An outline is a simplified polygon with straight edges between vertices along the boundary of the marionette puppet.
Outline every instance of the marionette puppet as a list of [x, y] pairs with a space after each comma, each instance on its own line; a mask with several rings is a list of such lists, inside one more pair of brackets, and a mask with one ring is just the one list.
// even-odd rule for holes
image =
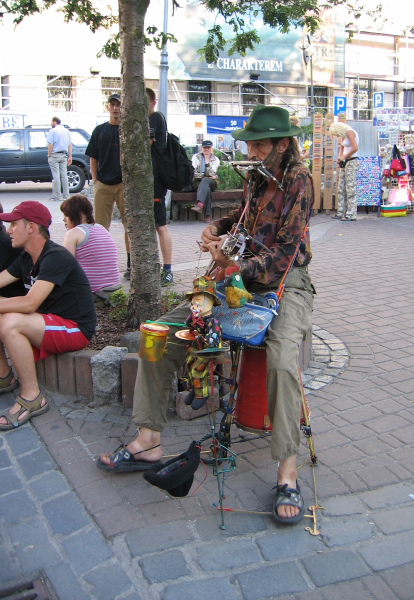
[[208, 381], [209, 361], [228, 350], [222, 348], [222, 330], [220, 321], [212, 316], [212, 308], [221, 304], [216, 294], [216, 282], [208, 277], [197, 277], [193, 283], [194, 287], [193, 291], [186, 294], [187, 299], [191, 302], [191, 313], [185, 322], [194, 338], [194, 340], [187, 353], [186, 362], [192, 387], [184, 402], [195, 410], [199, 409], [205, 404], [209, 397]]

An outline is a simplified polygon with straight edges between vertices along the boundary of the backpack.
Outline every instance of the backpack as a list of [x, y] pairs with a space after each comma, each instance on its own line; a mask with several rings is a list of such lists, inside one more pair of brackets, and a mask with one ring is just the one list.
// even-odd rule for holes
[[174, 192], [180, 192], [184, 187], [191, 186], [193, 180], [194, 170], [191, 160], [187, 156], [185, 149], [180, 143], [178, 138], [174, 134], [167, 132], [167, 141], [166, 148], [163, 155], [158, 159], [157, 172], [159, 179], [164, 186]]

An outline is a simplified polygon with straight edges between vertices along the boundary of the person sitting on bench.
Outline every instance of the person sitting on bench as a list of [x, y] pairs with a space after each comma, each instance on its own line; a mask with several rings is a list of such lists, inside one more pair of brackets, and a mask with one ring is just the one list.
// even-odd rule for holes
[[[14, 249], [22, 247], [25, 251], [10, 265], [0, 273], [0, 289], [19, 280], [25, 285], [26, 295], [0, 299], [0, 394], [13, 391], [21, 384], [21, 392], [12, 408], [0, 416], [0, 431], [15, 429], [34, 417], [45, 413], [49, 407], [37, 380], [35, 361], [41, 360], [53, 354], [75, 351], [85, 348], [89, 343], [95, 331], [96, 317], [91, 289], [87, 277], [76, 259], [63, 247], [50, 240], [49, 228], [52, 218], [48, 209], [40, 202], [24, 201], [8, 213], [0, 213], [0, 219], [10, 223], [9, 231]], [[6, 350], [16, 374], [10, 368], [6, 355]]]
[[212, 206], [212, 194], [217, 188], [218, 179], [217, 172], [220, 165], [220, 160], [214, 154], [213, 143], [208, 140], [202, 141], [202, 152], [192, 156], [192, 162], [194, 169], [194, 176], [192, 186], [192, 190], [197, 192], [197, 204], [191, 209], [197, 212], [204, 212], [205, 222], [211, 222]]
[[95, 223], [92, 204], [86, 196], [78, 194], [70, 197], [61, 204], [60, 208], [64, 216], [64, 222], [67, 229], [63, 244], [79, 262], [86, 274], [90, 283], [94, 298], [102, 300], [109, 304], [109, 294], [121, 288], [117, 247], [109, 231], [100, 224]]

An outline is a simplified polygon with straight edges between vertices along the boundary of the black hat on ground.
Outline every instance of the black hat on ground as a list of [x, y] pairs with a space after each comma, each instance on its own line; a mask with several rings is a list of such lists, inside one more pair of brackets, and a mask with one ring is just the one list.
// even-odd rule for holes
[[200, 459], [200, 447], [197, 446], [195, 441], [193, 441], [186, 452], [164, 463], [152, 466], [144, 472], [144, 479], [153, 485], [165, 490], [174, 497], [183, 497], [187, 495], [191, 488], [195, 473], [199, 465]]

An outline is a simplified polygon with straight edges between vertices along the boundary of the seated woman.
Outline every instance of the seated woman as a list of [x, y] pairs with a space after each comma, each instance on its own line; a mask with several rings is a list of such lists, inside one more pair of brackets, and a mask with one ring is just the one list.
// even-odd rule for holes
[[117, 249], [115, 243], [110, 234], [102, 225], [95, 223], [93, 216], [93, 206], [87, 197], [79, 194], [72, 196], [64, 201], [60, 207], [64, 215], [65, 226], [68, 230], [62, 243], [77, 259], [87, 275], [94, 296], [107, 302], [110, 293], [121, 288]]

